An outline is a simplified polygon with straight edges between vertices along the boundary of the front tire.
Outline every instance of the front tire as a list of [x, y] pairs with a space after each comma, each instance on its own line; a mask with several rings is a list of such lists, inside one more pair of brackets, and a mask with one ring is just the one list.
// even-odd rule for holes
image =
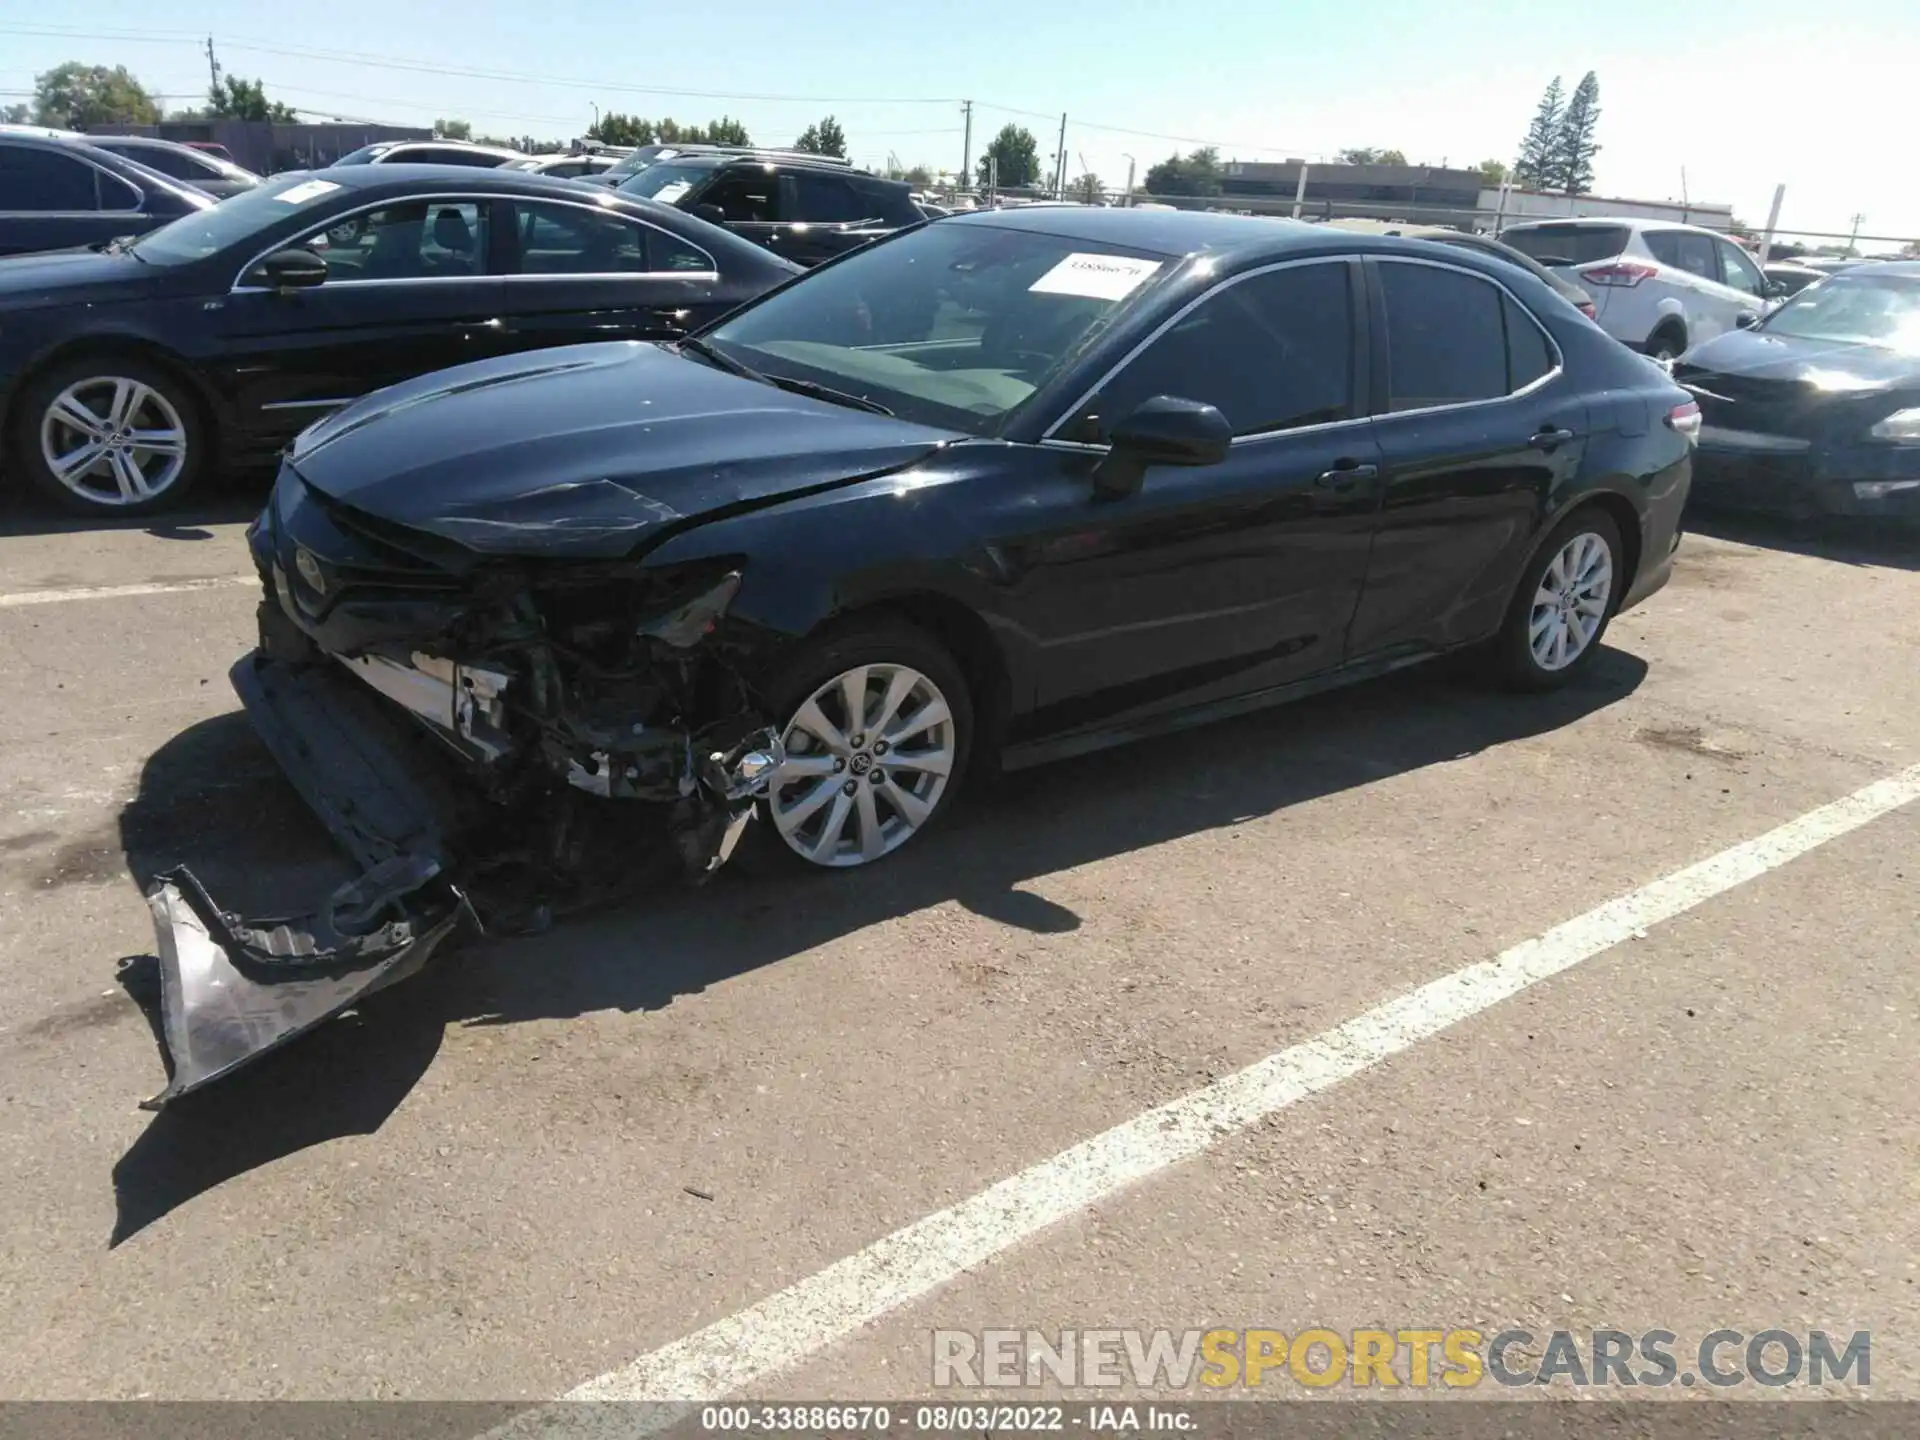
[[794, 864], [833, 869], [859, 868], [892, 854], [945, 816], [957, 792], [972, 750], [974, 719], [966, 677], [944, 649], [924, 633], [900, 620], [861, 621], [807, 643], [764, 687], [788, 755], [760, 806], [761, 847]]
[[178, 501], [203, 472], [211, 436], [187, 383], [161, 368], [130, 357], [106, 354], [58, 365], [29, 383], [22, 396], [13, 438], [14, 455], [30, 481], [44, 494], [70, 512], [99, 516], [129, 516], [149, 513]]
[[1545, 692], [1567, 684], [1593, 663], [1624, 587], [1623, 546], [1617, 525], [1603, 510], [1589, 506], [1573, 513], [1554, 529], [1529, 565], [1512, 600], [1503, 628], [1494, 643], [1494, 657], [1502, 678], [1513, 689]]

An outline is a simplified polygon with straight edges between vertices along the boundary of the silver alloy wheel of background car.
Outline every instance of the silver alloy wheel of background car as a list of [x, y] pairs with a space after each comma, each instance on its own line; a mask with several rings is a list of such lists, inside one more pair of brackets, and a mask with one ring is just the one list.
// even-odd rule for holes
[[108, 507], [134, 505], [149, 501], [171, 488], [186, 467], [188, 438], [185, 422], [171, 401], [152, 386], [130, 377], [105, 375], [80, 379], [62, 389], [43, 413], [40, 438], [42, 457], [51, 475], [64, 487], [93, 505]]
[[1528, 640], [1533, 659], [1544, 671], [1558, 671], [1575, 662], [1588, 648], [1605, 620], [1611, 595], [1613, 564], [1610, 546], [1598, 533], [1581, 530], [1568, 539], [1542, 573], [1529, 616]]
[[902, 845], [932, 816], [949, 782], [958, 748], [955, 722], [946, 699], [931, 677], [905, 664], [878, 663], [853, 667], [825, 682], [795, 711], [782, 736], [786, 759], [768, 789], [768, 813], [784, 843], [803, 858], [821, 866], [850, 867], [874, 861]]

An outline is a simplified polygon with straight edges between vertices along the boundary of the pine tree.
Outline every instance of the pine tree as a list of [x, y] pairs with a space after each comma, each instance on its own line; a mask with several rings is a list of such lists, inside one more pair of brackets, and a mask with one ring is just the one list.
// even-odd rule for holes
[[1546, 188], [1551, 183], [1553, 163], [1563, 122], [1563, 95], [1561, 79], [1557, 75], [1543, 94], [1522, 144], [1512, 175], [1512, 182], [1521, 188], [1534, 189]]
[[1594, 184], [1594, 158], [1601, 147], [1594, 140], [1600, 113], [1597, 75], [1589, 70], [1579, 83], [1561, 118], [1555, 140], [1551, 169], [1551, 187], [1572, 195], [1589, 194]]

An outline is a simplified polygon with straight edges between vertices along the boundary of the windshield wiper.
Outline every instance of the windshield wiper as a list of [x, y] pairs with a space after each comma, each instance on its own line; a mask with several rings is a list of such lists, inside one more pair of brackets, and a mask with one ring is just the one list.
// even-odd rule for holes
[[826, 401], [890, 417], [895, 413], [891, 409], [871, 399], [832, 388], [810, 380], [774, 375], [765, 375], [761, 377], [777, 387]]
[[702, 338], [690, 337], [675, 342], [680, 350], [691, 351], [718, 367], [746, 378], [769, 383], [769, 377], [723, 353]]

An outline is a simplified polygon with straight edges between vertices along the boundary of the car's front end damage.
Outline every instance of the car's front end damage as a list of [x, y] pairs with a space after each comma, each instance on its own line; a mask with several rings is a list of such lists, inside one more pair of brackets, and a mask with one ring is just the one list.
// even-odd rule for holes
[[259, 922], [224, 913], [186, 868], [162, 876], [152, 895], [162, 966], [163, 1028], [175, 1071], [155, 1107], [225, 1074], [422, 967], [435, 950], [477, 930], [538, 928], [550, 915], [632, 887], [635, 878], [676, 872], [700, 881], [725, 863], [782, 756], [717, 631], [742, 578], [737, 567], [657, 574], [629, 565], [460, 557], [422, 535], [410, 553], [389, 529], [323, 501], [289, 464], [249, 539], [263, 583], [259, 646], [234, 666], [231, 679], [263, 741], [313, 811], [363, 872], [304, 917]]
[[941, 432], [792, 395], [653, 346], [614, 343], [503, 357], [408, 381], [336, 412], [297, 439], [248, 541], [262, 584], [258, 647], [233, 667], [232, 680], [260, 736], [303, 798], [362, 873], [305, 917], [261, 923], [225, 913], [186, 870], [163, 877], [153, 893], [172, 1080], [155, 1105], [202, 1085], [410, 973], [464, 932], [539, 929], [552, 916], [678, 873], [701, 880], [725, 862], [784, 757], [751, 681], [788, 636], [730, 613], [755, 569], [749, 556], [708, 554], [679, 564], [655, 559], [668, 541], [711, 519], [770, 507], [912, 465], [950, 438]]

